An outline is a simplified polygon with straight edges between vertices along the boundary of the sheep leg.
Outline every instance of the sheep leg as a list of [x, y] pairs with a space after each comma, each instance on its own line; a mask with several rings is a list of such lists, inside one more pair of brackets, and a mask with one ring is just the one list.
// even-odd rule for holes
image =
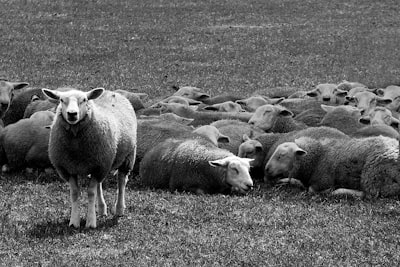
[[95, 211], [96, 196], [98, 187], [98, 183], [96, 179], [92, 178], [91, 177], [87, 192], [88, 196], [88, 208], [86, 220], [86, 228], [96, 228], [96, 209]]
[[102, 183], [98, 183], [97, 186], [97, 191], [98, 207], [98, 211], [99, 215], [107, 216], [107, 206], [105, 202], [104, 196], [103, 194]]
[[122, 216], [126, 207], [125, 204], [125, 189], [128, 179], [128, 174], [118, 171], [118, 182], [117, 197], [113, 210], [113, 212], [115, 215]]
[[79, 187], [76, 176], [74, 176], [69, 179], [70, 190], [71, 208], [71, 214], [70, 219], [69, 226], [74, 226], [75, 228], [79, 228], [80, 226], [80, 215], [79, 200], [80, 190], [79, 192]]
[[343, 188], [339, 188], [339, 189], [334, 190], [331, 194], [335, 196], [338, 195], [350, 195], [354, 197], [358, 197], [360, 198], [364, 197], [364, 192], [357, 190]]
[[299, 180], [294, 178], [283, 178], [279, 180], [278, 180], [277, 184], [287, 184], [300, 187], [301, 188], [305, 188], [304, 184]]

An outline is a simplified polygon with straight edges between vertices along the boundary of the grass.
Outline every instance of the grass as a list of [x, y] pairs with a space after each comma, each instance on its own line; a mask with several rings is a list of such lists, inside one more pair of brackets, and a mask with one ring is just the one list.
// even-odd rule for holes
[[[177, 0], [123, 1], [75, 1], [1, 0], [0, 70], [11, 80], [28, 82], [35, 87], [55, 88], [68, 85], [83, 89], [101, 86], [111, 90], [120, 88], [148, 93], [152, 99], [172, 94], [171, 86], [193, 85], [202, 88], [213, 95], [224, 93], [248, 95], [255, 91], [273, 94], [277, 91], [307, 89], [318, 83], [339, 82], [344, 79], [361, 82], [371, 87], [399, 84], [400, 71], [399, 50], [400, 7], [395, 0], [374, 1], [368, 0], [302, 1], [298, 0], [198, 1]], [[397, 199], [359, 200], [310, 195], [290, 188], [267, 188], [262, 183], [248, 196], [204, 196], [151, 190], [140, 187], [132, 177], [127, 194], [128, 213], [122, 218], [100, 217], [97, 230], [71, 229], [67, 226], [70, 210], [68, 185], [53, 176], [38, 178], [19, 173], [12, 175], [2, 175], [0, 179], [0, 266], [40, 266], [161, 265], [250, 266], [275, 265], [322, 266], [399, 265], [399, 203]], [[115, 183], [109, 178], [104, 195], [109, 206], [114, 197]]]

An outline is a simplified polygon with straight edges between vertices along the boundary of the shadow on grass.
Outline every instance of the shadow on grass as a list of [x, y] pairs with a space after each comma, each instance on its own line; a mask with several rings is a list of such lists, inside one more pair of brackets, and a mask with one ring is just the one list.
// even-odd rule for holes
[[42, 239], [50, 238], [65, 237], [72, 236], [81, 233], [88, 233], [91, 231], [105, 231], [117, 225], [120, 217], [118, 216], [114, 216], [110, 218], [98, 218], [97, 225], [97, 229], [89, 229], [85, 228], [86, 220], [81, 220], [80, 228], [78, 229], [69, 226], [69, 219], [64, 220], [55, 222], [51, 221], [39, 223], [34, 225], [27, 233], [30, 237]]

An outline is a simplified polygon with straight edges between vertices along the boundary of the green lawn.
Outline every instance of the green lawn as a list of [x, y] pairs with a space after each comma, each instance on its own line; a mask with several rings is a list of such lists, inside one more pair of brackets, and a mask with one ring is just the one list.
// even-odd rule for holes
[[[282, 0], [226, 1], [196, 0], [80, 1], [0, 0], [0, 69], [10, 80], [29, 82], [32, 87], [56, 88], [62, 86], [72, 86], [85, 90], [93, 87], [118, 88], [148, 93], [151, 99], [172, 94], [172, 85], [190, 85], [200, 87], [211, 94], [229, 93], [246, 96], [256, 91], [268, 92], [274, 89], [307, 89], [318, 83], [339, 82], [344, 79], [361, 82], [371, 87], [381, 87], [391, 84], [400, 84], [400, 4], [394, 0], [350, 0], [320, 1]], [[400, 202], [395, 199], [361, 200], [310, 195], [295, 189], [283, 188], [268, 188], [260, 182], [248, 196], [201, 196], [150, 190], [140, 187], [132, 176], [127, 193], [127, 214], [121, 218], [99, 218], [97, 230], [75, 230], [68, 227], [70, 207], [68, 185], [55, 176], [36, 178], [21, 173], [0, 176], [0, 266], [99, 266], [122, 265], [153, 266], [157, 265], [178, 266], [192, 265], [217, 266], [225, 265], [240, 266], [292, 265], [301, 266], [339, 266], [380, 265], [395, 266], [400, 264]], [[110, 177], [106, 185], [105, 196], [109, 207], [114, 199], [116, 186]], [[87, 200], [84, 192], [84, 206]]]

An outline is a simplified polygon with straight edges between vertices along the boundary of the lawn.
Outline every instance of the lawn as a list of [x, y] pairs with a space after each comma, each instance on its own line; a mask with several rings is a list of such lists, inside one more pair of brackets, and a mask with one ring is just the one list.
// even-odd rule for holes
[[[63, 86], [73, 86], [86, 91], [94, 86], [148, 93], [151, 99], [167, 96], [173, 92], [172, 86], [190, 85], [200, 87], [212, 95], [224, 93], [247, 96], [255, 92], [308, 89], [319, 83], [337, 83], [343, 80], [357, 81], [372, 87], [400, 84], [400, 5], [394, 0], [373, 1], [369, 0], [313, 0], [221, 0], [176, 0], [100, 1], [0, 0], [0, 53], [0, 72], [13, 81], [28, 81], [32, 87], [44, 87], [52, 89]], [[361, 200], [312, 195], [292, 188], [269, 188], [259, 181], [254, 191], [245, 196], [198, 195], [149, 190], [138, 185], [133, 175], [130, 180], [126, 197], [128, 208], [125, 216], [120, 218], [109, 216], [99, 219], [97, 230], [73, 229], [68, 227], [70, 207], [68, 185], [55, 176], [48, 175], [37, 178], [24, 173], [0, 176], [0, 266], [114, 266], [118, 265], [155, 266], [222, 266], [345, 266], [378, 265], [396, 266], [400, 264], [400, 202], [396, 199]], [[105, 197], [109, 207], [114, 199], [116, 186], [112, 176], [105, 184]]]

